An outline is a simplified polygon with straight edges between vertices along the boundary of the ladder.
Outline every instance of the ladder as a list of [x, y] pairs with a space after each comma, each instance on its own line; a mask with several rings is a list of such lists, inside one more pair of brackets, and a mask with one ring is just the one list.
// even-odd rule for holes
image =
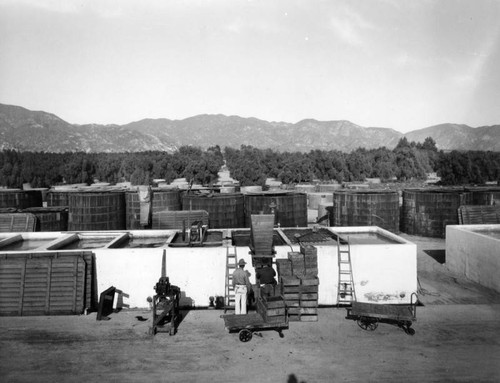
[[237, 256], [236, 247], [232, 247], [230, 252], [230, 246], [226, 246], [226, 264], [225, 287], [224, 310], [224, 314], [228, 310], [234, 310], [235, 306], [235, 295], [233, 283], [233, 273], [237, 267]]
[[337, 306], [349, 306], [356, 301], [351, 259], [349, 239], [346, 243], [341, 243], [339, 236], [337, 234], [338, 263], [339, 274], [338, 278], [337, 301]]

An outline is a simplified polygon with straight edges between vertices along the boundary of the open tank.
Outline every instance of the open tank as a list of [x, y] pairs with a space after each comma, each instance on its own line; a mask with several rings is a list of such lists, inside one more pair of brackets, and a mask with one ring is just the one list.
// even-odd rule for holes
[[[232, 245], [240, 247], [249, 246], [251, 245], [251, 230], [233, 230], [232, 233]], [[286, 243], [277, 230], [273, 230], [273, 246], [281, 246], [286, 245]]]
[[195, 238], [186, 232], [176, 232], [173, 236], [172, 240], [168, 244], [169, 247], [186, 247], [209, 246], [222, 246], [223, 236], [223, 231], [218, 231], [206, 230], [199, 235]]

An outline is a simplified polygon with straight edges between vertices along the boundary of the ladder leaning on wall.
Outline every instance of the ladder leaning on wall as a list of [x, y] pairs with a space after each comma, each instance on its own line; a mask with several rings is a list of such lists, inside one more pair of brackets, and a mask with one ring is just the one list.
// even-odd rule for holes
[[349, 240], [341, 242], [340, 238], [337, 234], [338, 265], [339, 274], [338, 277], [337, 302], [337, 306], [350, 306], [356, 299], [353, 276], [352, 269], [351, 257]]
[[235, 306], [235, 295], [233, 283], [233, 273], [237, 267], [237, 256], [236, 247], [232, 247], [228, 246], [226, 253], [226, 264], [225, 287], [224, 310], [224, 314], [228, 310], [234, 310]]

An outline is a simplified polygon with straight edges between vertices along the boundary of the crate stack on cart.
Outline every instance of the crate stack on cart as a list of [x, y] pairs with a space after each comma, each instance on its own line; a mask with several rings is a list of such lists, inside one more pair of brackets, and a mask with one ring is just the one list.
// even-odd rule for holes
[[258, 298], [256, 307], [257, 311], [262, 317], [266, 323], [275, 324], [282, 324], [287, 322], [286, 311], [286, 307], [284, 299], [280, 296], [276, 296], [272, 297], [263, 296], [262, 298]]
[[318, 293], [319, 281], [318, 277], [317, 250], [313, 245], [300, 245], [300, 252], [288, 252], [288, 259], [280, 259], [276, 261], [280, 283], [281, 292], [287, 306], [290, 321], [318, 321]]

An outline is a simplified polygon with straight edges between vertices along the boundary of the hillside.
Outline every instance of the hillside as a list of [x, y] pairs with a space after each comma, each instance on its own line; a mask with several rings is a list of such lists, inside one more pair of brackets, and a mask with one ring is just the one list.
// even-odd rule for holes
[[102, 152], [129, 152], [153, 150], [172, 152], [181, 146], [190, 145], [205, 149], [211, 146], [230, 147], [238, 148], [242, 145], [249, 145], [263, 149], [269, 148], [280, 151], [338, 150], [348, 152], [360, 147], [370, 149], [384, 146], [388, 148], [394, 148], [401, 137], [406, 136], [409, 141], [423, 142], [425, 138], [432, 137], [440, 150], [487, 150], [500, 151], [500, 125], [486, 127], [472, 128], [466, 125], [452, 124], [442, 124], [410, 132], [404, 135], [392, 129], [363, 127], [348, 121], [319, 121], [312, 119], [303, 120], [296, 123], [278, 122], [270, 122], [254, 118], [244, 118], [237, 116], [213, 115], [200, 115], [180, 120], [158, 119], [146, 119], [123, 125], [106, 125], [92, 124], [78, 125], [69, 123], [52, 114], [41, 111], [33, 111], [17, 106], [0, 104], [0, 149], [12, 149], [28, 151], [62, 152], [69, 151]]

